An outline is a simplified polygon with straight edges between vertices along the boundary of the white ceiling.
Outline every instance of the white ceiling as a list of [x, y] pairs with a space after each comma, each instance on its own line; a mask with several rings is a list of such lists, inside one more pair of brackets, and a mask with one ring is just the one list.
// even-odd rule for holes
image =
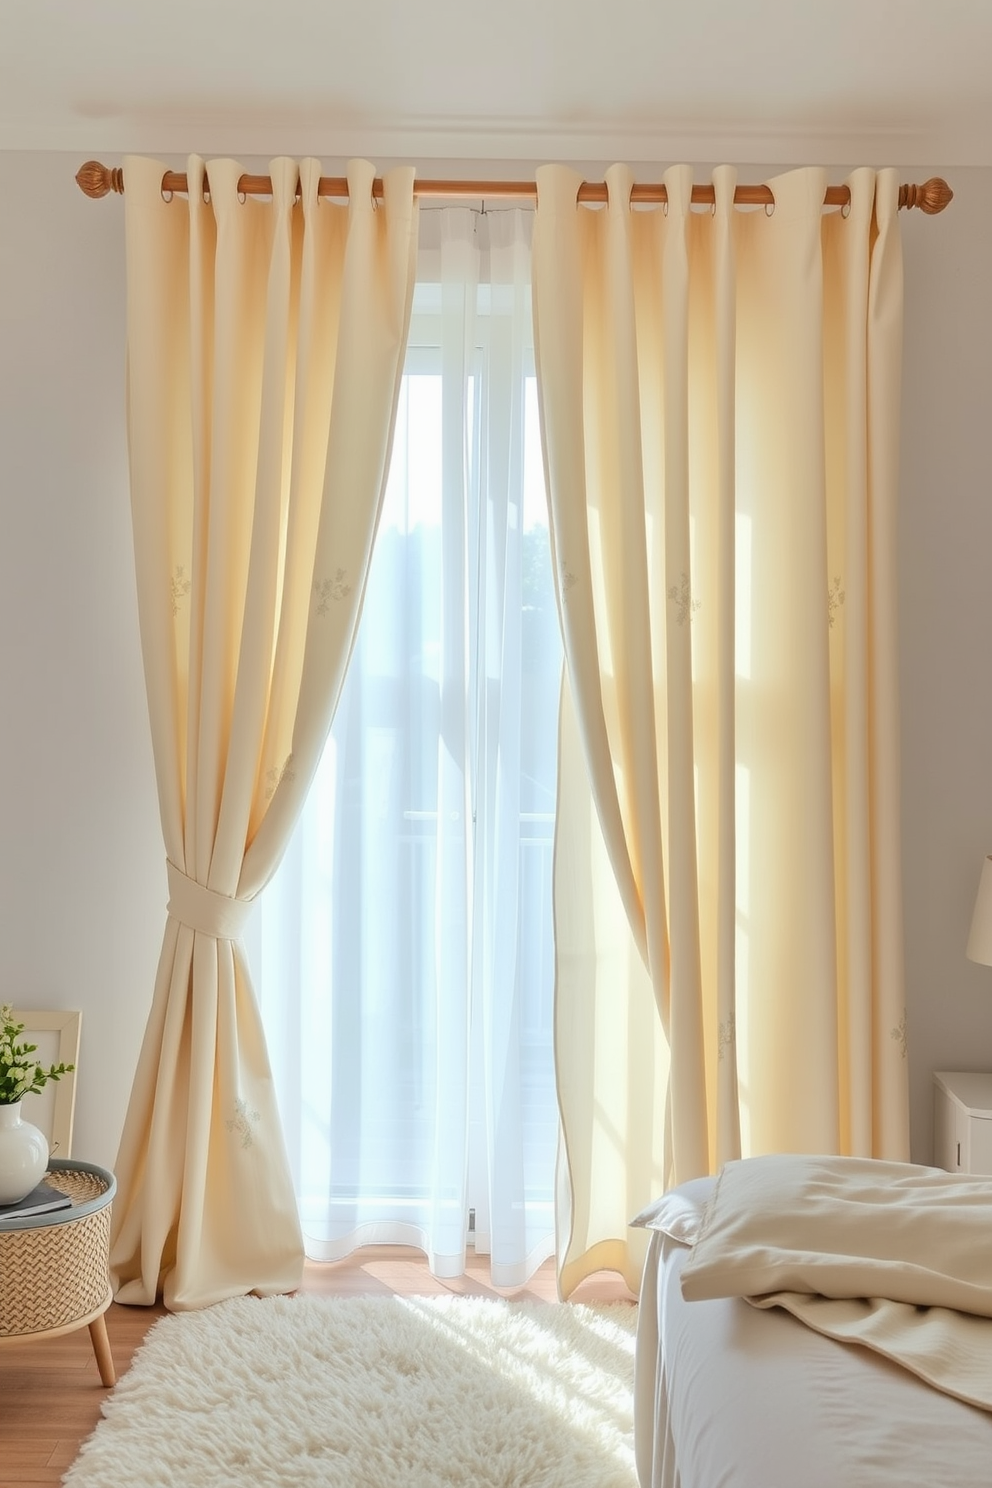
[[745, 161], [949, 167], [992, 164], [992, 0], [490, 0], [188, 0], [0, 0], [0, 149], [69, 150], [115, 162], [122, 152], [352, 155], [429, 160]]

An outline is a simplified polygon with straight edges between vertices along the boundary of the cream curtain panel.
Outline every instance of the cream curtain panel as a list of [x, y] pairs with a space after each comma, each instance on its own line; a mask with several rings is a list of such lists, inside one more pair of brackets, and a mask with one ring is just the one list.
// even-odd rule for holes
[[[850, 210], [823, 212], [824, 172], [807, 168], [774, 179], [772, 210], [735, 210], [733, 169], [716, 170], [714, 210], [691, 211], [689, 167], [666, 173], [667, 209], [631, 210], [629, 170], [613, 167], [605, 209], [577, 206], [578, 175], [557, 166], [540, 170], [533, 254], [535, 337], [558, 594], [566, 656], [556, 858], [556, 1048], [567, 1210], [559, 1257], [563, 1295], [597, 1266], [612, 1265], [636, 1285], [642, 1257], [627, 1221], [654, 1193], [740, 1154], [793, 1150], [906, 1158], [908, 1125], [900, 903], [895, 548], [902, 283], [895, 172], [855, 171]], [[647, 1030], [645, 1007], [652, 991], [660, 1037]]]
[[190, 1309], [246, 1292], [287, 1292], [302, 1279], [303, 1247], [266, 1050], [240, 934], [246, 912], [278, 863], [321, 753], [353, 644], [385, 482], [416, 268], [417, 228], [412, 169], [387, 174], [383, 202], [372, 202], [373, 167], [352, 162], [347, 206], [318, 200], [319, 161], [273, 161], [271, 199], [239, 199], [237, 161], [211, 161], [207, 196], [203, 160], [188, 161], [189, 200], [162, 198], [160, 162], [126, 159], [129, 450], [139, 619], [170, 894], [164, 943], [117, 1166], [110, 1270], [119, 1301]]

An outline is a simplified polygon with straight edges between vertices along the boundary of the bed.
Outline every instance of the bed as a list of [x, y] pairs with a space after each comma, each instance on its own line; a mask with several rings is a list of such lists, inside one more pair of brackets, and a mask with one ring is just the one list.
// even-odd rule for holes
[[[683, 1270], [689, 1278], [716, 1192], [715, 1179], [700, 1179], [674, 1190], [636, 1220], [653, 1231], [642, 1285], [635, 1359], [635, 1452], [640, 1488], [925, 1488], [988, 1488], [992, 1481], [992, 1410], [956, 1398], [870, 1346], [829, 1336], [786, 1309], [798, 1293], [771, 1291], [787, 1305], [754, 1305], [742, 1295], [715, 1295], [688, 1301], [683, 1294]], [[957, 1390], [992, 1399], [992, 1319], [902, 1302], [897, 1305], [910, 1324], [968, 1324], [962, 1350], [952, 1329], [939, 1345]], [[940, 1289], [928, 1260], [934, 1249], [913, 1213], [901, 1231], [927, 1252], [925, 1286]], [[894, 1273], [897, 1291], [905, 1278], [911, 1294], [921, 1284], [903, 1254]], [[828, 1281], [802, 1274], [802, 1285], [843, 1294], [835, 1265]], [[689, 1292], [735, 1290], [724, 1275], [690, 1283]], [[988, 1272], [992, 1298], [992, 1228], [988, 1229], [976, 1265]], [[948, 1175], [920, 1181], [938, 1184], [945, 1212]], [[762, 1222], [774, 1222], [776, 1206], [764, 1197]], [[767, 1252], [752, 1244], [746, 1261], [767, 1260]], [[964, 1214], [965, 1224], [981, 1224], [981, 1210]], [[956, 1236], [964, 1232], [956, 1211], [949, 1220]], [[870, 1309], [869, 1304], [838, 1302], [830, 1306]], [[992, 1205], [992, 1184], [984, 1182], [984, 1199]], [[914, 1175], [936, 1172], [898, 1164]], [[746, 1265], [743, 1287], [756, 1284]], [[748, 1176], [746, 1164], [732, 1165]]]

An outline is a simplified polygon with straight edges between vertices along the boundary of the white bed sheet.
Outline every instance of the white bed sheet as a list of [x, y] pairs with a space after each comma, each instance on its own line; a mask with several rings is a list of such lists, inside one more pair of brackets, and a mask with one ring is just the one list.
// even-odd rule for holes
[[762, 1312], [737, 1298], [684, 1302], [678, 1276], [689, 1249], [657, 1231], [652, 1236], [641, 1292], [635, 1362], [635, 1451], [640, 1488], [989, 1488], [992, 1483], [992, 1415], [944, 1395], [870, 1350], [823, 1337], [780, 1308]]

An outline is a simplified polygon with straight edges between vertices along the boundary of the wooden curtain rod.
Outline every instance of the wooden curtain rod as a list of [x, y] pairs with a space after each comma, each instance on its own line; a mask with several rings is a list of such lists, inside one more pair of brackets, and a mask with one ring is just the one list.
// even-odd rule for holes
[[[415, 194], [421, 197], [448, 197], [537, 199], [537, 184], [531, 181], [415, 180]], [[931, 178], [922, 185], [902, 184], [899, 189], [898, 204], [900, 208], [918, 207], [928, 215], [940, 214], [953, 198], [953, 191], [942, 178]], [[87, 197], [99, 199], [111, 193], [124, 194], [124, 181], [122, 168], [107, 167], [96, 161], [88, 161], [77, 171], [76, 182]], [[773, 191], [766, 185], [743, 185], [736, 188], [734, 202], [740, 205], [774, 205]], [[639, 183], [632, 186], [630, 201], [638, 204], [667, 202], [667, 191], [664, 184]], [[239, 192], [245, 195], [271, 195], [271, 180], [268, 176], [244, 174], [239, 178]], [[321, 176], [318, 197], [348, 198], [347, 178]], [[607, 202], [607, 183], [584, 182], [577, 191], [580, 202]], [[187, 193], [187, 178], [184, 172], [166, 171], [162, 180], [162, 193]], [[849, 187], [843, 185], [827, 187], [824, 205], [844, 207], [850, 203]], [[694, 185], [691, 194], [692, 203], [714, 205], [715, 193], [713, 185]], [[382, 178], [375, 178], [371, 194], [379, 199], [383, 194]]]

